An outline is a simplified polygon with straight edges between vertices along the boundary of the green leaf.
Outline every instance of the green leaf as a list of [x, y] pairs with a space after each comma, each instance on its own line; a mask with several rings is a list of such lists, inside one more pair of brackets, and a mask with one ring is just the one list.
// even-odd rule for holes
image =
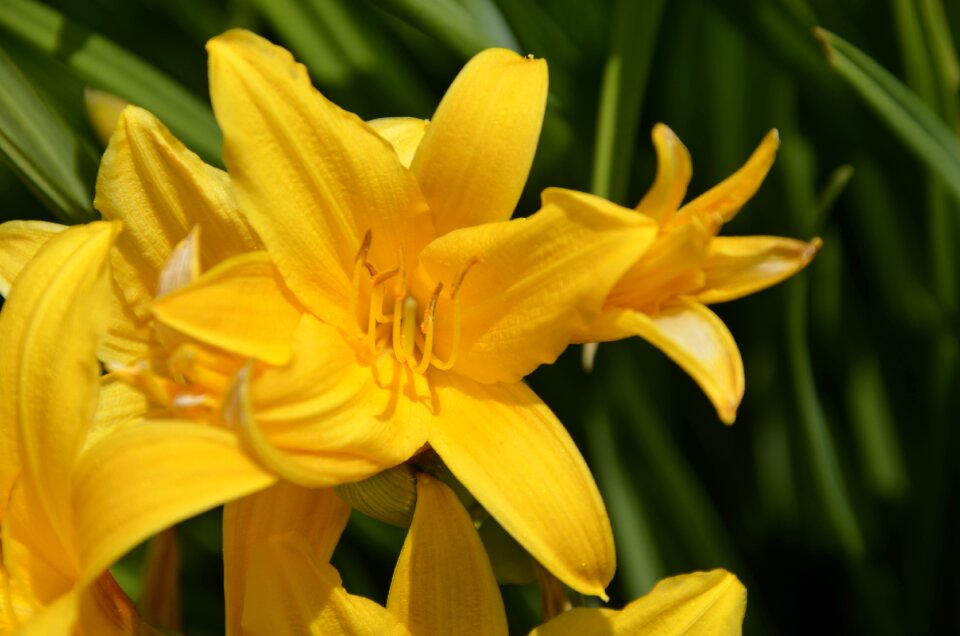
[[10, 58], [0, 49], [0, 150], [20, 177], [36, 194], [56, 217], [70, 224], [91, 220], [94, 216], [92, 205], [92, 184], [96, 169], [96, 160], [61, 119], [41, 98]]
[[189, 147], [209, 161], [219, 162], [221, 138], [211, 111], [201, 100], [162, 72], [102, 36], [78, 26], [53, 9], [33, 0], [0, 0], [0, 30], [37, 48], [67, 65], [78, 77], [92, 86], [109, 92], [153, 112]]
[[632, 0], [620, 0], [615, 9], [613, 42], [605, 65], [601, 92], [591, 190], [596, 194], [622, 204], [626, 194], [638, 122], [664, 4], [663, 0], [652, 0], [648, 2], [636, 2]]
[[832, 33], [818, 28], [815, 33], [823, 48], [829, 62], [835, 69], [927, 167], [940, 176], [959, 200], [960, 198], [960, 144], [953, 132], [928, 109], [917, 95], [912, 92], [893, 76], [860, 50]]
[[510, 47], [511, 42], [499, 40], [487, 33], [483, 33], [468, 10], [451, 0], [368, 0], [374, 4], [391, 13], [412, 26], [444, 43], [464, 59], [471, 57], [482, 49], [494, 46]]

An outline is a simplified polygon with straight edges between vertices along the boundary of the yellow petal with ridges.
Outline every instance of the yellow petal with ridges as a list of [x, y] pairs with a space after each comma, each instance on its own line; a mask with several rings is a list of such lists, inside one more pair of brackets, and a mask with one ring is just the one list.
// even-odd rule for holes
[[253, 252], [224, 261], [193, 282], [156, 299], [152, 305], [153, 314], [161, 324], [185, 336], [238, 355], [257, 359], [275, 365], [282, 365], [290, 359], [293, 334], [303, 312], [296, 301], [286, 289], [279, 273], [266, 252]]
[[692, 173], [692, 166], [689, 152], [676, 135], [668, 126], [658, 122], [653, 128], [652, 137], [657, 156], [657, 170], [654, 183], [638, 204], [636, 210], [660, 222], [674, 213], [683, 201]]
[[703, 290], [696, 295], [696, 299], [705, 304], [729, 301], [763, 290], [791, 276], [806, 267], [823, 245], [819, 238], [806, 242], [786, 238], [763, 236], [717, 237], [711, 243], [706, 257], [702, 265], [706, 278]]
[[541, 627], [532, 631], [529, 636], [558, 636], [572, 634], [579, 636], [631, 636], [637, 634], [655, 634], [659, 636], [740, 636], [746, 604], [746, 590], [735, 576], [723, 570], [715, 570], [671, 577], [660, 581], [652, 591], [629, 604], [622, 610], [578, 608], [560, 615]]
[[412, 524], [408, 532], [393, 575], [386, 607], [414, 634], [452, 634], [486, 636], [508, 633], [505, 610], [489, 559], [471, 518], [454, 492], [438, 480], [422, 473], [417, 480], [417, 502]]
[[657, 313], [650, 315], [634, 310], [612, 308], [597, 322], [606, 327], [594, 326], [598, 333], [606, 330], [606, 339], [622, 338], [631, 335], [640, 336], [665, 353], [695, 380], [716, 408], [719, 417], [725, 424], [732, 424], [744, 392], [745, 383], [742, 359], [733, 337], [719, 317], [703, 305], [690, 299], [677, 299]]
[[337, 571], [317, 555], [312, 546], [294, 533], [271, 537], [250, 555], [251, 561], [247, 593], [253, 602], [245, 604], [241, 632], [246, 636], [273, 636], [277, 634], [291, 634], [317, 636], [341, 635], [346, 636], [409, 636], [410, 632], [385, 608], [366, 598], [350, 595], [344, 589]]
[[430, 434], [430, 443], [457, 478], [497, 521], [548, 570], [569, 586], [584, 594], [605, 597], [604, 589], [614, 575], [615, 563], [613, 537], [604, 505], [590, 471], [566, 430], [544, 403], [523, 383], [485, 385], [449, 374], [436, 374], [434, 385], [440, 406]]
[[[431, 243], [420, 256], [421, 285], [432, 290], [439, 281], [452, 292], [461, 278], [458, 301], [454, 301], [448, 291], [441, 294], [436, 310], [436, 330], [434, 350], [441, 360], [450, 360], [454, 350], [459, 305], [460, 338], [453, 370], [481, 382], [516, 382], [541, 364], [553, 362], [570, 341], [572, 334], [582, 332], [598, 313], [612, 286], [654, 239], [658, 228], [653, 221], [628, 209], [585, 194], [553, 189], [544, 192], [544, 207], [531, 217], [455, 230]], [[429, 297], [430, 292], [424, 289], [421, 297]]]
[[302, 319], [295, 338], [293, 359], [288, 366], [257, 371], [248, 367], [238, 373], [226, 397], [225, 420], [238, 431], [247, 446], [261, 461], [286, 479], [306, 486], [323, 487], [361, 480], [406, 460], [425, 444], [431, 415], [429, 409], [411, 396], [406, 377], [392, 358], [382, 357], [383, 364], [376, 368], [358, 364], [356, 351], [345, 342], [337, 330], [308, 315]]
[[470, 60], [450, 86], [432, 119], [411, 165], [431, 210], [437, 234], [442, 235], [454, 229], [509, 219], [517, 205], [531, 166], [542, 126], [547, 94], [548, 77], [546, 61], [521, 56], [506, 49], [486, 49]]
[[429, 124], [427, 120], [405, 117], [396, 117], [392, 118], [381, 118], [366, 122], [377, 134], [390, 143], [403, 166], [409, 168], [413, 158]]
[[716, 225], [709, 217], [716, 216], [724, 222], [731, 220], [741, 208], [758, 190], [773, 164], [780, 141], [779, 134], [775, 129], [770, 131], [744, 165], [732, 175], [706, 192], [691, 201], [681, 208], [673, 219], [668, 220], [668, 224], [683, 223], [688, 216], [698, 216], [708, 221], [708, 225]]
[[398, 265], [401, 251], [410, 260], [429, 235], [429, 214], [412, 174], [402, 166], [392, 147], [360, 119], [329, 102], [312, 87], [307, 72], [287, 51], [248, 31], [232, 30], [208, 42], [211, 93], [215, 114], [224, 134], [224, 155], [243, 211], [264, 242], [292, 291], [313, 313], [332, 325], [353, 329], [356, 317], [348, 314], [355, 260], [366, 235], [370, 231], [369, 261], [382, 272]]
[[[96, 358], [96, 348], [105, 324], [105, 303], [108, 287], [108, 256], [120, 228], [118, 223], [97, 222], [68, 229], [50, 238], [18, 276], [0, 315], [0, 420], [0, 450], [3, 454], [0, 470], [0, 497], [6, 497], [18, 465], [22, 466], [21, 480], [29, 482], [40, 494], [43, 505], [52, 522], [64, 531], [69, 524], [68, 500], [71, 469], [95, 410], [100, 370]], [[18, 460], [12, 456], [12, 431], [16, 431]], [[51, 389], [56, 391], [56, 399], [49, 399]]]
[[143, 392], [112, 374], [100, 377], [100, 388], [98, 401], [94, 419], [87, 431], [84, 441], [84, 449], [88, 448], [94, 444], [101, 438], [121, 426], [133, 423], [147, 415], [151, 407], [147, 397]]
[[[250, 558], [258, 548], [266, 543], [270, 537], [293, 533], [307, 542], [319, 562], [329, 561], [349, 517], [350, 507], [336, 496], [332, 489], [311, 489], [281, 481], [270, 488], [226, 504], [223, 517], [224, 584], [226, 603], [226, 635], [238, 636], [242, 633], [241, 626], [247, 589], [247, 572]], [[259, 591], [265, 582], [258, 580], [256, 584]]]
[[265, 470], [242, 450], [234, 433], [197, 424], [172, 421], [153, 421], [119, 429], [82, 454], [74, 474], [74, 505], [83, 571], [82, 581], [91, 581], [135, 545], [164, 528], [218, 505], [267, 487], [276, 481], [276, 477]]
[[205, 243], [201, 262], [206, 269], [232, 255], [263, 248], [238, 211], [227, 174], [206, 164], [184, 146], [149, 112], [131, 105], [123, 111], [100, 166], [94, 204], [106, 219], [122, 220], [126, 226], [113, 259], [114, 276], [127, 302], [138, 317], [148, 317], [150, 299], [156, 294], [158, 278], [174, 247], [196, 226], [202, 226]]
[[0, 296], [6, 297], [9, 293], [10, 286], [27, 263], [50, 237], [63, 231], [68, 226], [41, 221], [9, 221], [0, 225]]

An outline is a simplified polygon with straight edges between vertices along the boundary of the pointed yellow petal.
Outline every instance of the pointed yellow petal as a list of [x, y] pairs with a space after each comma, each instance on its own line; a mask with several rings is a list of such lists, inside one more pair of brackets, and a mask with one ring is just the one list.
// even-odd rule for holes
[[112, 260], [115, 278], [136, 315], [146, 318], [149, 310], [148, 304], [156, 292], [158, 277], [175, 245], [196, 226], [202, 226], [205, 242], [202, 264], [207, 268], [235, 254], [262, 248], [238, 211], [227, 174], [210, 166], [187, 149], [150, 112], [131, 106], [124, 110], [102, 160], [97, 182], [95, 205], [105, 218], [123, 220], [125, 229], [118, 242], [116, 257]]
[[[68, 229], [50, 238], [19, 275], [0, 316], [0, 423], [0, 448], [5, 455], [0, 470], [0, 498], [6, 497], [19, 462], [23, 469], [22, 479], [30, 482], [41, 494], [47, 512], [55, 523], [66, 523], [71, 468], [93, 415], [97, 398], [99, 366], [96, 360], [96, 348], [104, 322], [104, 307], [108, 286], [107, 256], [119, 230], [119, 224], [98, 222]], [[17, 431], [19, 461], [10, 458], [11, 431]], [[56, 399], [49, 399], [51, 389], [56, 391]]]
[[530, 636], [558, 636], [570, 634], [581, 636], [625, 636], [637, 634], [655, 634], [659, 636], [739, 636], [742, 632], [742, 625], [746, 604], [746, 590], [735, 576], [723, 570], [715, 570], [672, 577], [660, 581], [651, 592], [636, 600], [620, 611], [578, 608], [559, 616], [532, 632]]
[[294, 533], [273, 537], [257, 548], [251, 556], [247, 593], [252, 602], [245, 604], [242, 633], [246, 636], [273, 636], [277, 634], [290, 634], [320, 636], [336, 635], [353, 636], [406, 636], [410, 633], [389, 611], [368, 599], [348, 594], [344, 589], [337, 571], [319, 557], [305, 540]]
[[636, 207], [638, 211], [660, 222], [674, 213], [683, 201], [692, 173], [691, 161], [689, 152], [672, 130], [661, 122], [653, 127], [652, 136], [657, 156], [657, 170], [654, 184]]
[[567, 585], [584, 594], [602, 596], [615, 570], [614, 544], [609, 521], [602, 500], [587, 466], [564, 427], [537, 396], [522, 383], [483, 385], [446, 373], [435, 385], [440, 407], [430, 435], [430, 443], [455, 475], [504, 528], [545, 567]]
[[[613, 284], [656, 237], [657, 225], [642, 215], [590, 195], [552, 189], [544, 192], [544, 208], [529, 218], [459, 229], [433, 241], [420, 256], [422, 283], [432, 288], [440, 281], [451, 292], [462, 277], [459, 289], [460, 340], [454, 370], [481, 382], [508, 382], [517, 381], [541, 364], [553, 362], [571, 340], [572, 334], [583, 331], [598, 313]], [[448, 293], [442, 293], [437, 308], [435, 351], [442, 360], [451, 359], [458, 312]]]
[[141, 577], [142, 581], [138, 606], [144, 619], [155, 626], [180, 631], [181, 619], [181, 608], [179, 579], [180, 573], [180, 552], [174, 528], [168, 528], [155, 535], [149, 542]]
[[684, 369], [698, 384], [716, 408], [719, 417], [724, 423], [732, 424], [744, 392], [745, 383], [742, 359], [733, 337], [719, 317], [701, 304], [691, 300], [678, 299], [655, 315], [629, 310], [610, 310], [601, 321], [620, 331], [621, 337], [630, 334], [638, 335], [657, 347]]
[[243, 451], [233, 433], [196, 424], [166, 421], [155, 421], [123, 428], [104, 438], [81, 456], [74, 475], [74, 505], [78, 530], [84, 581], [92, 580], [135, 545], [163, 528], [220, 504], [264, 488], [275, 482], [276, 477], [266, 471]]
[[300, 324], [294, 346], [294, 358], [287, 367], [266, 369], [254, 376], [248, 367], [239, 373], [227, 395], [224, 417], [261, 461], [286, 479], [305, 486], [324, 487], [363, 479], [409, 459], [426, 441], [431, 413], [426, 406], [413, 400], [404, 386], [407, 378], [396, 369], [374, 369], [357, 364], [356, 353], [336, 329], [306, 315]]
[[413, 634], [455, 634], [484, 636], [508, 633], [505, 613], [500, 593], [488, 557], [471, 518], [453, 491], [437, 480], [422, 473], [417, 479], [417, 503], [415, 513], [394, 573], [386, 606]]
[[377, 134], [390, 143], [397, 155], [402, 165], [409, 168], [413, 158], [426, 131], [429, 121], [421, 119], [404, 117], [397, 117], [393, 118], [381, 118], [366, 122]]
[[[227, 636], [238, 636], [242, 633], [240, 621], [244, 613], [244, 603], [247, 586], [247, 569], [250, 556], [272, 536], [293, 533], [307, 542], [318, 562], [328, 562], [349, 517], [350, 507], [336, 496], [332, 489], [315, 489], [305, 488], [286, 482], [280, 482], [270, 488], [227, 504], [224, 508], [223, 525], [224, 585], [227, 613]], [[253, 581], [258, 591], [264, 587], [264, 580], [258, 579]]]
[[822, 246], [822, 242], [818, 237], [809, 243], [780, 237], [749, 236], [745, 237], [717, 237], [711, 242], [707, 256], [702, 265], [706, 276], [704, 290], [696, 295], [697, 300], [706, 304], [733, 300], [767, 288], [791, 276], [807, 266]]
[[338, 108], [312, 88], [307, 72], [288, 52], [249, 32], [234, 30], [209, 41], [211, 95], [216, 115], [224, 134], [224, 157], [245, 214], [259, 234], [291, 289], [303, 303], [326, 322], [346, 327], [355, 319], [347, 314], [354, 263], [366, 233], [371, 232], [370, 261], [382, 271], [396, 266], [401, 247], [409, 259], [420, 250], [419, 226], [430, 219], [413, 175], [402, 166], [393, 148], [357, 117]]
[[673, 222], [683, 222], [684, 217], [689, 216], [709, 217], [716, 215], [724, 222], [731, 220], [744, 204], [756, 193], [773, 164], [780, 141], [777, 130], [771, 130], [764, 138], [761, 143], [744, 165], [731, 176], [682, 207]]
[[108, 144], [123, 110], [128, 106], [129, 102], [107, 92], [88, 87], [84, 88], [84, 104], [88, 119], [98, 138], [104, 145]]
[[40, 221], [10, 221], [0, 225], [0, 296], [6, 297], [14, 280], [27, 263], [50, 237], [63, 231], [68, 226]]
[[292, 337], [303, 311], [286, 289], [279, 273], [265, 252], [254, 252], [232, 258], [215, 267], [194, 282], [156, 299], [152, 305], [154, 315], [160, 323], [188, 337], [244, 357], [255, 358], [277, 366], [283, 364], [290, 359]]
[[504, 49], [488, 49], [475, 56], [462, 70], [448, 90], [429, 125], [411, 165], [430, 208], [438, 236], [454, 229], [510, 219], [520, 197], [532, 163], [542, 125], [547, 93], [548, 75], [546, 61], [521, 56]]

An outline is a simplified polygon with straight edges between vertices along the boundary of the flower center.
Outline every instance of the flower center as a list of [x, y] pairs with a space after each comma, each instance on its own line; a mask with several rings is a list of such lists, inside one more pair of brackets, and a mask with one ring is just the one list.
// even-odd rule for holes
[[[452, 304], [453, 317], [452, 340], [449, 358], [445, 360], [434, 353], [437, 307], [444, 289], [443, 281], [438, 283], [425, 303], [419, 302], [415, 294], [410, 291], [405, 254], [398, 254], [399, 266], [380, 272], [368, 259], [373, 234], [368, 229], [356, 257], [353, 278], [353, 309], [356, 316], [364, 296], [368, 296], [369, 306], [365, 325], [358, 331], [357, 339], [372, 354], [377, 355], [389, 347], [397, 360], [418, 374], [424, 374], [431, 365], [440, 369], [451, 369], [455, 363], [460, 342], [461, 328], [459, 292], [465, 275], [480, 260], [474, 257], [459, 274], [447, 295]], [[384, 303], [389, 281], [393, 283], [392, 313], [384, 313]]]

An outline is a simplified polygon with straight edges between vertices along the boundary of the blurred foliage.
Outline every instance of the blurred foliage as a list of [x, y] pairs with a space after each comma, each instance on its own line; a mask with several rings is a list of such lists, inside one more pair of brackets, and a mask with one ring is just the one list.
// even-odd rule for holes
[[[954, 42], [960, 32], [960, 4], [943, 0], [600, 0], [589, 4], [569, 0], [101, 0], [0, 0], [0, 148], [7, 162], [0, 169], [0, 218], [82, 219], [89, 210], [95, 175], [89, 165], [99, 143], [83, 116], [83, 88], [89, 84], [155, 111], [189, 146], [213, 163], [219, 162], [219, 140], [206, 91], [204, 39], [234, 26], [250, 27], [295, 51], [326, 96], [366, 118], [396, 115], [427, 117], [464, 60], [484, 46], [505, 46], [549, 60], [551, 91], [544, 134], [520, 213], [536, 210], [539, 191], [549, 184], [591, 190], [632, 206], [652, 180], [655, 164], [648, 133], [655, 122], [667, 122], [691, 149], [695, 169], [691, 194], [705, 190], [738, 167], [767, 130], [776, 126], [784, 140], [778, 161], [760, 193], [727, 232], [825, 238], [825, 247], [808, 272], [778, 288], [718, 309], [744, 352], [748, 389], [735, 427], [723, 428], [691, 380], [653, 348], [637, 340], [601, 346], [593, 375], [584, 374], [574, 349], [529, 380], [575, 435], [605, 495], [618, 541], [619, 571], [610, 592], [615, 604], [626, 603], [665, 575], [720, 566], [733, 570], [749, 587], [747, 634], [865, 633], [926, 634], [960, 631], [960, 588], [951, 572], [958, 561], [957, 445], [958, 357], [958, 247], [960, 239], [960, 70]], [[222, 630], [218, 516], [212, 512], [182, 526], [186, 634], [216, 634]], [[403, 533], [355, 514], [335, 559], [349, 589], [383, 601]], [[539, 602], [532, 587], [505, 587], [512, 628], [521, 631], [537, 620]], [[142, 549], [117, 566], [119, 579], [135, 594]]]

